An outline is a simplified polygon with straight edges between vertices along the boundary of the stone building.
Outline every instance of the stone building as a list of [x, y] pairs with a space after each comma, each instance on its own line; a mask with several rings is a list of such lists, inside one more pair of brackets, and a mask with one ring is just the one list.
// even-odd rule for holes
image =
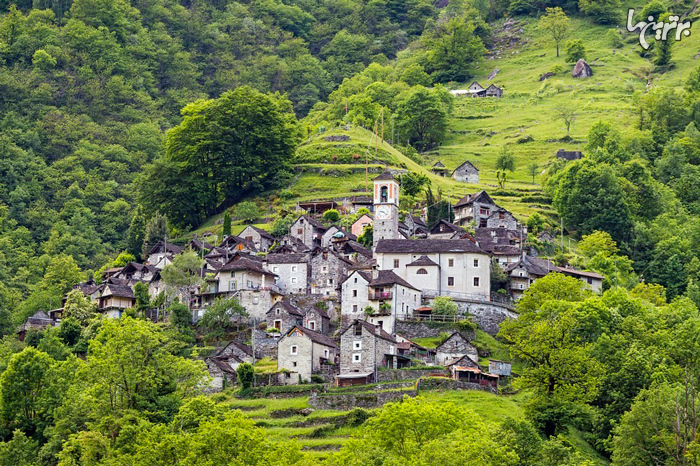
[[543, 277], [552, 272], [558, 271], [558, 267], [550, 261], [525, 255], [517, 263], [512, 263], [507, 267], [508, 283], [508, 288], [514, 299], [519, 299], [535, 280]]
[[502, 97], [503, 92], [502, 88], [498, 87], [493, 84], [491, 84], [485, 91], [485, 96], [488, 97]]
[[473, 223], [476, 228], [486, 227], [487, 220], [493, 212], [499, 207], [495, 203], [485, 191], [480, 191], [474, 194], [465, 196], [454, 205], [455, 223], [461, 226], [465, 226]]
[[352, 233], [343, 230], [335, 225], [328, 228], [321, 238], [321, 247], [328, 247], [335, 244], [350, 240], [357, 241], [357, 236]]
[[313, 249], [313, 248], [321, 245], [321, 238], [327, 229], [321, 222], [310, 216], [306, 215], [302, 215], [294, 222], [290, 228], [290, 236], [300, 241], [309, 249]]
[[41, 310], [35, 313], [31, 316], [18, 328], [17, 332], [19, 341], [24, 341], [27, 332], [31, 330], [44, 330], [48, 327], [52, 327], [57, 325], [57, 321], [53, 319], [45, 312]]
[[[375, 249], [378, 270], [393, 270], [400, 277], [418, 289], [431, 291], [440, 295], [449, 295], [453, 293], [476, 296], [489, 300], [490, 294], [490, 255], [471, 240], [428, 240], [380, 240]], [[414, 264], [419, 259], [428, 265]]]
[[522, 254], [521, 246], [522, 242], [526, 237], [526, 233], [520, 229], [518, 230], [508, 230], [504, 228], [481, 228], [476, 231], [476, 239], [480, 247], [492, 255], [502, 267], [506, 267], [511, 264], [519, 261]]
[[294, 384], [310, 381], [311, 375], [322, 370], [322, 365], [335, 364], [338, 352], [338, 345], [332, 338], [301, 326], [295, 326], [287, 332], [278, 342], [277, 349], [278, 370], [284, 370], [281, 381], [285, 384]]
[[235, 255], [229, 262], [222, 266], [218, 273], [218, 291], [232, 291], [252, 289], [264, 289], [274, 284], [277, 275], [266, 268], [261, 260], [255, 256], [241, 255]]
[[165, 263], [164, 259], [182, 253], [182, 247], [162, 241], [158, 241], [146, 254], [146, 263], [162, 269]]
[[486, 224], [485, 228], [503, 228], [509, 230], [518, 230], [518, 223], [514, 216], [507, 210], [498, 206], [491, 214], [486, 220]]
[[466, 231], [460, 226], [450, 222], [445, 219], [441, 219], [434, 225], [430, 228], [429, 233], [429, 239], [450, 239], [457, 233], [466, 233]]
[[205, 359], [205, 363], [212, 378], [211, 387], [214, 391], [220, 391], [236, 383], [237, 379], [236, 370], [241, 363], [253, 363], [253, 351], [249, 346], [233, 341], [211, 356]]
[[311, 306], [304, 314], [302, 321], [302, 325], [306, 328], [324, 334], [329, 334], [331, 321], [329, 314], [325, 311], [315, 306]]
[[324, 295], [338, 297], [338, 291], [341, 283], [347, 277], [348, 271], [353, 264], [341, 254], [329, 247], [330, 248], [317, 248], [312, 251], [310, 255], [309, 265], [311, 270], [309, 284], [311, 293]]
[[263, 262], [272, 273], [276, 275], [275, 283], [282, 293], [287, 294], [306, 294], [308, 289], [308, 278], [310, 271], [308, 262], [309, 258], [308, 254], [300, 253], [268, 253]]
[[563, 149], [559, 149], [556, 154], [557, 158], [569, 161], [581, 159], [583, 156], [581, 151], [567, 151]]
[[351, 322], [340, 335], [340, 373], [337, 377], [337, 384], [341, 386], [370, 383], [377, 380], [376, 374], [379, 367], [392, 367], [397, 356], [397, 341], [380, 327], [358, 319]]
[[98, 311], [102, 313], [109, 318], [120, 318], [125, 310], [133, 307], [136, 303], [136, 299], [130, 286], [111, 283], [106, 283], [98, 300]]
[[431, 166], [430, 171], [435, 174], [439, 176], [443, 177], [447, 176], [448, 170], [441, 161], [437, 161]]
[[470, 343], [463, 335], [458, 332], [455, 332], [446, 340], [436, 348], [436, 363], [440, 365], [446, 365], [455, 359], [467, 356], [473, 361], [478, 361], [478, 352], [475, 346]]
[[471, 162], [465, 161], [454, 170], [451, 175], [454, 180], [458, 181], [473, 184], [479, 184], [479, 172], [478, 168], [474, 166]]
[[249, 224], [239, 235], [242, 238], [248, 243], [253, 243], [258, 251], [268, 251], [270, 247], [275, 243], [275, 239], [269, 232]]
[[293, 327], [296, 326], [301, 325], [303, 317], [302, 311], [286, 299], [276, 302], [266, 313], [265, 318], [268, 328], [274, 328], [278, 330], [283, 334]]

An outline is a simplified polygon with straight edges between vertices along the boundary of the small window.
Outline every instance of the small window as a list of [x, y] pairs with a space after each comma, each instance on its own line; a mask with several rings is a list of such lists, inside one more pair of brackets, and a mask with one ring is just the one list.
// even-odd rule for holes
[[324, 350], [324, 358], [328, 359], [329, 355], [329, 350], [325, 349]]
[[316, 322], [312, 321], [310, 322], [309, 323], [309, 327], [311, 330], [315, 330], [315, 323]]
[[353, 362], [361, 362], [361, 354], [357, 353], [359, 354], [353, 354]]
[[479, 287], [480, 285], [480, 281], [479, 277], [474, 277], [473, 282], [475, 287]]
[[428, 273], [426, 269], [420, 268], [422, 269], [418, 269], [416, 273], [419, 275], [427, 275]]
[[454, 286], [454, 277], [448, 277], [448, 286]]
[[328, 279], [328, 285], [331, 286], [333, 285], [333, 279]]
[[301, 228], [297, 229], [297, 233], [298, 235], [302, 235], [303, 234], [303, 230], [304, 229]]
[[454, 259], [450, 258], [449, 260], [448, 258], [448, 265], [449, 267], [453, 267], [454, 265]]
[[294, 284], [298, 283], [297, 282], [297, 278], [296, 277], [292, 277], [291, 279], [291, 283]]
[[296, 265], [292, 265], [291, 268], [291, 272], [297, 272], [297, 267]]
[[293, 363], [292, 361], [292, 366], [295, 367], [297, 367], [297, 363], [295, 360]]
[[353, 313], [357, 313], [358, 311], [358, 305], [353, 305]]
[[354, 283], [357, 283], [358, 281], [357, 277], [354, 278]]
[[353, 350], [361, 350], [362, 348], [362, 341], [354, 341], [353, 344]]
[[278, 266], [274, 266], [272, 269], [273, 273], [277, 273], [278, 271]]
[[478, 259], [474, 259], [474, 262], [473, 260], [474, 267], [479, 267], [479, 261]]
[[293, 355], [297, 355], [298, 349], [299, 348], [295, 345], [292, 345], [291, 348], [290, 354]]
[[592, 284], [593, 283], [593, 279], [589, 277], [587, 279], [588, 284]]
[[357, 290], [353, 290], [353, 297], [357, 297]]
[[362, 334], [362, 326], [360, 323], [356, 323], [354, 327], [354, 335], [357, 336], [361, 336]]
[[328, 271], [328, 267], [327, 266], [323, 266], [322, 268], [322, 272], [325, 273]]
[[393, 264], [394, 262], [394, 268], [399, 268], [400, 263], [399, 259], [394, 259]]

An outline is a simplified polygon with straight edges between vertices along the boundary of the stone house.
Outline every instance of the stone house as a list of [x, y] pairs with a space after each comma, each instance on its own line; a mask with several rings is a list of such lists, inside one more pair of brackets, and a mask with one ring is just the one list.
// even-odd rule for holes
[[452, 172], [451, 177], [457, 181], [472, 184], [479, 184], [479, 172], [478, 168], [474, 166], [471, 162], [465, 161], [460, 165]]
[[275, 303], [265, 314], [267, 327], [277, 329], [282, 335], [293, 327], [302, 325], [303, 315], [300, 309], [287, 300], [282, 300]]
[[134, 307], [136, 300], [131, 287], [127, 285], [120, 285], [112, 283], [107, 283], [98, 299], [98, 310], [109, 318], [120, 318], [125, 310]]
[[430, 228], [429, 233], [429, 239], [451, 239], [455, 233], [465, 233], [466, 231], [460, 226], [450, 222], [445, 219], [440, 219], [434, 226]]
[[309, 329], [326, 335], [330, 333], [330, 317], [326, 311], [315, 306], [311, 306], [304, 314], [301, 325]]
[[468, 368], [482, 370], [481, 366], [477, 362], [467, 355], [464, 355], [448, 361], [445, 365], [450, 372], [453, 378], [458, 379], [458, 375], [457, 373], [464, 370], [464, 368]]
[[357, 237], [359, 237], [363, 233], [365, 226], [373, 224], [373, 218], [366, 214], [362, 214], [351, 226], [351, 233]]
[[474, 82], [467, 88], [468, 94], [469, 96], [474, 97], [483, 97], [485, 94], [485, 90], [478, 82]]
[[493, 84], [491, 84], [485, 91], [485, 97], [498, 97], [498, 98], [502, 97], [503, 92], [502, 88], [498, 87]]
[[518, 223], [514, 216], [507, 210], [500, 207], [497, 207], [486, 220], [486, 224], [485, 228], [503, 228], [509, 230], [518, 230]]
[[[366, 319], [372, 324], [380, 327], [388, 333], [394, 333], [396, 320], [412, 316], [415, 309], [421, 306], [421, 291], [404, 280], [391, 270], [381, 270], [370, 272], [355, 270], [348, 277], [341, 286], [341, 320], [346, 323], [355, 319]], [[364, 309], [370, 306], [375, 312], [370, 316], [366, 316]]]
[[218, 273], [218, 291], [256, 290], [265, 289], [273, 284], [277, 275], [266, 268], [258, 257], [243, 255], [236, 255], [229, 262], [222, 266]]
[[440, 365], [446, 365], [455, 359], [467, 356], [473, 361], [478, 361], [478, 352], [475, 346], [470, 343], [463, 335], [458, 332], [454, 332], [451, 336], [436, 348], [436, 363]]
[[[425, 240], [380, 240], [377, 244], [375, 252], [378, 270], [393, 270], [400, 277], [419, 290], [431, 290], [434, 294], [447, 295], [454, 293], [465, 294], [486, 299], [490, 299], [490, 255], [471, 240], [441, 240], [429, 239]], [[420, 265], [423, 261], [427, 265]]]
[[511, 364], [503, 361], [492, 359], [489, 362], [489, 373], [494, 374], [499, 376], [503, 376], [507, 377], [511, 376]]
[[309, 258], [308, 254], [300, 253], [269, 253], [265, 258], [263, 262], [271, 272], [277, 275], [275, 283], [282, 293], [289, 294], [306, 294], [308, 289], [308, 281], [310, 270], [308, 262]]
[[214, 245], [208, 243], [203, 240], [198, 239], [194, 238], [187, 243], [187, 247], [196, 252], [202, 252], [202, 251], [206, 252], [211, 251], [214, 247]]
[[165, 258], [180, 254], [184, 250], [179, 246], [169, 243], [163, 241], [159, 241], [146, 253], [146, 263], [162, 269], [166, 265]]
[[476, 228], [482, 228], [487, 226], [487, 220], [493, 212], [499, 207], [495, 203], [485, 191], [480, 191], [474, 194], [465, 196], [454, 205], [455, 223], [461, 226], [465, 226], [473, 222]]
[[406, 233], [408, 238], [415, 237], [425, 238], [428, 236], [429, 232], [427, 225], [423, 219], [417, 216], [412, 215], [408, 212], [405, 216], [404, 224], [406, 225]]
[[310, 269], [310, 276], [309, 285], [312, 294], [320, 294], [326, 296], [338, 296], [338, 291], [342, 282], [348, 276], [348, 270], [354, 264], [332, 248], [317, 248], [311, 252], [309, 261]]
[[[159, 274], [159, 269], [149, 264], [141, 264], [134, 262], [129, 262], [126, 266], [122, 267], [120, 271], [112, 276], [115, 278], [126, 280], [133, 280], [137, 281], [148, 282], [157, 274]], [[104, 278], [110, 278], [109, 276]]]
[[290, 228], [290, 236], [291, 236], [301, 241], [307, 248], [312, 249], [321, 245], [321, 238], [327, 229], [321, 222], [310, 216], [306, 215], [302, 215], [294, 222]]
[[502, 267], [506, 267], [511, 264], [519, 261], [522, 255], [521, 246], [522, 240], [526, 239], [526, 234], [520, 230], [508, 230], [504, 228], [481, 228], [476, 231], [475, 237], [480, 247], [492, 255]]
[[437, 161], [431, 166], [430, 171], [435, 174], [442, 177], [448, 176], [447, 175], [448, 170], [441, 161]]
[[35, 313], [26, 320], [17, 330], [18, 337], [19, 341], [24, 341], [27, 332], [31, 330], [44, 330], [48, 327], [52, 327], [57, 325], [57, 322], [53, 319], [44, 311], [40, 310]]
[[567, 151], [563, 149], [559, 149], [556, 154], [557, 158], [569, 161], [581, 159], [583, 156], [581, 151]]
[[236, 369], [244, 362], [253, 364], [253, 352], [251, 348], [244, 344], [233, 341], [224, 347], [211, 356], [205, 359], [205, 363], [207, 367], [209, 374], [212, 377], [211, 386], [212, 391], [220, 391], [236, 383], [237, 379]]
[[578, 279], [584, 283], [586, 288], [599, 295], [602, 291], [603, 281], [604, 277], [598, 273], [586, 271], [582, 271], [568, 267], [559, 267], [558, 271], [563, 274]]
[[275, 243], [275, 239], [269, 232], [249, 224], [240, 234], [239, 237], [243, 238], [246, 243], [252, 243], [258, 251], [268, 251], [270, 247]]
[[285, 370], [280, 381], [285, 384], [296, 384], [301, 382], [310, 381], [312, 374], [322, 371], [322, 365], [335, 364], [338, 352], [338, 345], [332, 338], [301, 326], [295, 326], [288, 331], [283, 336], [278, 342], [277, 349], [278, 370]]
[[288, 234], [282, 237], [277, 239], [276, 246], [272, 252], [277, 253], [283, 254], [290, 253], [302, 253], [306, 252], [310, 250], [302, 241]]
[[334, 249], [348, 260], [355, 264], [373, 260], [373, 253], [356, 241], [352, 240], [349, 240], [344, 242], [335, 244]]
[[557, 272], [559, 267], [547, 260], [525, 255], [518, 262], [512, 263], [506, 269], [508, 277], [508, 289], [515, 300], [519, 299], [535, 280], [543, 277], [552, 272]]
[[337, 377], [336, 385], [343, 386], [370, 383], [377, 380], [376, 375], [379, 367], [393, 367], [394, 358], [397, 354], [397, 343], [395, 339], [381, 328], [362, 320], [353, 320], [340, 334], [340, 373]]
[[428, 349], [399, 334], [395, 334], [395, 338], [398, 343], [397, 346], [397, 351], [399, 355], [412, 358], [413, 359], [418, 359], [429, 365], [435, 365], [435, 353], [434, 349]]

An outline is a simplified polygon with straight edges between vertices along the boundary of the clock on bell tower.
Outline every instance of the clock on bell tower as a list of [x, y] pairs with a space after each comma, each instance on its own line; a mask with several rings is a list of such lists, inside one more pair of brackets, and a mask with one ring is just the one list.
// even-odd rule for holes
[[374, 211], [373, 238], [374, 244], [381, 239], [398, 239], [401, 237], [398, 230], [398, 224], [399, 184], [389, 169], [374, 179]]

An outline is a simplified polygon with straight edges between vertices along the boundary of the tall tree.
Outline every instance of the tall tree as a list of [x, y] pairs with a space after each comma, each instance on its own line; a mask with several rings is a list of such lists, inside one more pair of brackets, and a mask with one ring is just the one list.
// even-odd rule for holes
[[570, 22], [569, 18], [560, 7], [556, 7], [552, 8], [547, 8], [545, 14], [539, 19], [538, 27], [554, 41], [556, 46], [556, 56], [559, 57], [559, 47], [562, 40], [566, 38], [569, 32]]

